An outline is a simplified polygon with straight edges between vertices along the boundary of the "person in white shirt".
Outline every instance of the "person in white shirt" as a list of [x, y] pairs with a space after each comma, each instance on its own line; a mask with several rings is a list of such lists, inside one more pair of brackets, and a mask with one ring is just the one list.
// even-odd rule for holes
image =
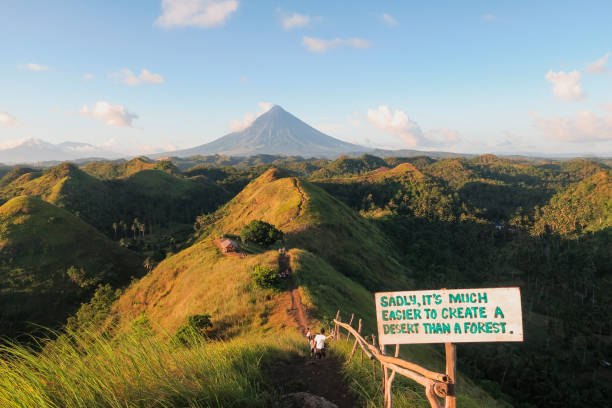
[[329, 336], [325, 336], [325, 330], [326, 329], [322, 328], [320, 334], [318, 334], [314, 337], [315, 347], [315, 358], [322, 359], [320, 358], [325, 357], [325, 341], [328, 339], [333, 339], [333, 334]]

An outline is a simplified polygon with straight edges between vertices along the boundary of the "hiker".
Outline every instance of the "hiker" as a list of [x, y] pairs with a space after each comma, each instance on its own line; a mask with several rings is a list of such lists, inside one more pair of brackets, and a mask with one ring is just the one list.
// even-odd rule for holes
[[310, 358], [314, 359], [316, 355], [315, 350], [316, 346], [316, 342], [315, 341], [314, 336], [311, 336], [309, 340], [310, 352]]
[[306, 331], [305, 337], [306, 336], [308, 340], [311, 340], [312, 336], [312, 334], [310, 328], [307, 328]]
[[334, 335], [333, 334], [329, 336], [325, 336], [325, 330], [323, 327], [320, 332], [320, 334], [318, 334], [314, 337], [315, 347], [315, 358], [320, 359], [324, 357], [325, 357], [325, 350], [326, 346], [325, 341], [328, 339], [333, 339]]

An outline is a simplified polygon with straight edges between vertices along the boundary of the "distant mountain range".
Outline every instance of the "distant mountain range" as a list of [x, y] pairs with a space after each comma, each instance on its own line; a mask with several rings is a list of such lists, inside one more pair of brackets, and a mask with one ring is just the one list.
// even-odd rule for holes
[[[276, 105], [253, 121], [251, 125], [240, 131], [230, 133], [211, 142], [187, 149], [146, 155], [154, 159], [170, 157], [182, 158], [196, 155], [207, 156], [217, 155], [241, 157], [261, 155], [275, 155], [329, 158], [335, 158], [341, 155], [359, 156], [366, 153], [382, 157], [400, 156], [407, 157], [425, 155], [433, 158], [464, 157], [472, 157], [476, 154], [455, 153], [440, 151], [424, 151], [408, 149], [394, 150], [371, 148], [342, 141], [323, 133]], [[84, 162], [103, 159], [117, 159], [126, 156], [88, 143], [68, 142], [53, 144], [37, 139], [27, 139], [18, 145], [10, 148], [0, 150], [0, 163], [8, 164], [23, 163], [38, 163], [42, 166], [51, 165], [64, 161]], [[546, 155], [527, 154], [523, 155], [502, 155], [506, 157], [542, 158]], [[581, 155], [557, 155], [556, 158], [569, 158]]]
[[122, 157], [118, 153], [85, 143], [71, 142], [66, 142], [58, 144], [49, 143], [42, 140], [30, 138], [15, 146], [0, 150], [0, 163], [10, 164], [17, 163], [35, 163], [49, 161], [68, 161], [86, 158], [97, 158], [112, 159]]

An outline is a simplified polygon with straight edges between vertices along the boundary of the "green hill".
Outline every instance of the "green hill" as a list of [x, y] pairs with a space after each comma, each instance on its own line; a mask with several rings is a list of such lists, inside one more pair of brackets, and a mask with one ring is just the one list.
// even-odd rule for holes
[[611, 176], [612, 172], [610, 170], [597, 172], [582, 181], [571, 185], [563, 191], [556, 194], [547, 205], [543, 207], [538, 215], [532, 232], [539, 235], [545, 232], [553, 232], [564, 236], [571, 235], [578, 235], [583, 232], [593, 232], [612, 228], [612, 185]]
[[[137, 255], [116, 245], [80, 219], [67, 211], [33, 197], [18, 197], [8, 201], [0, 209], [0, 319], [3, 335], [12, 335], [24, 330], [32, 330], [28, 322], [51, 327], [57, 327], [65, 322], [66, 318], [76, 310], [81, 302], [88, 299], [97, 284], [108, 283], [115, 285], [125, 284], [133, 276], [141, 276], [142, 262]], [[67, 272], [72, 267], [72, 274]]]
[[170, 161], [154, 161], [144, 157], [138, 157], [127, 161], [118, 163], [105, 161], [92, 162], [82, 167], [83, 171], [99, 179], [105, 180], [125, 178], [145, 170], [160, 170], [172, 174], [178, 174], [180, 171]]
[[17, 169], [5, 176], [0, 185], [0, 199], [5, 201], [14, 197], [25, 196], [37, 197], [65, 209], [74, 214], [78, 214], [86, 222], [99, 227], [112, 219], [112, 210], [107, 201], [110, 194], [110, 189], [105, 183], [85, 173], [72, 163], [63, 163], [55, 167], [42, 171], [30, 169]]

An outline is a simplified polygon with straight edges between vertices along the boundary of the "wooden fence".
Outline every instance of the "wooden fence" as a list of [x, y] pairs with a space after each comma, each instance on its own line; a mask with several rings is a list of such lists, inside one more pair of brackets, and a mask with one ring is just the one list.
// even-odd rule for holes
[[439, 398], [444, 399], [444, 408], [456, 408], [455, 386], [455, 366], [456, 358], [455, 343], [445, 343], [446, 359], [446, 373], [443, 374], [431, 371], [418, 365], [399, 358], [399, 344], [396, 344], [394, 356], [386, 355], [385, 346], [376, 347], [376, 337], [372, 334], [370, 344], [365, 338], [361, 336], [362, 320], [359, 318], [358, 329], [353, 329], [352, 324], [355, 314], [351, 315], [349, 323], [343, 323], [340, 318], [339, 310], [334, 321], [334, 335], [336, 339], [340, 339], [340, 328], [344, 329], [348, 332], [346, 336], [347, 341], [352, 334], [355, 340], [349, 357], [350, 361], [359, 345], [364, 354], [372, 360], [373, 376], [376, 380], [376, 360], [380, 365], [383, 373], [382, 378], [382, 387], [384, 398], [384, 408], [392, 408], [392, 384], [397, 373], [416, 382], [424, 387], [426, 396], [432, 408], [443, 408]]

